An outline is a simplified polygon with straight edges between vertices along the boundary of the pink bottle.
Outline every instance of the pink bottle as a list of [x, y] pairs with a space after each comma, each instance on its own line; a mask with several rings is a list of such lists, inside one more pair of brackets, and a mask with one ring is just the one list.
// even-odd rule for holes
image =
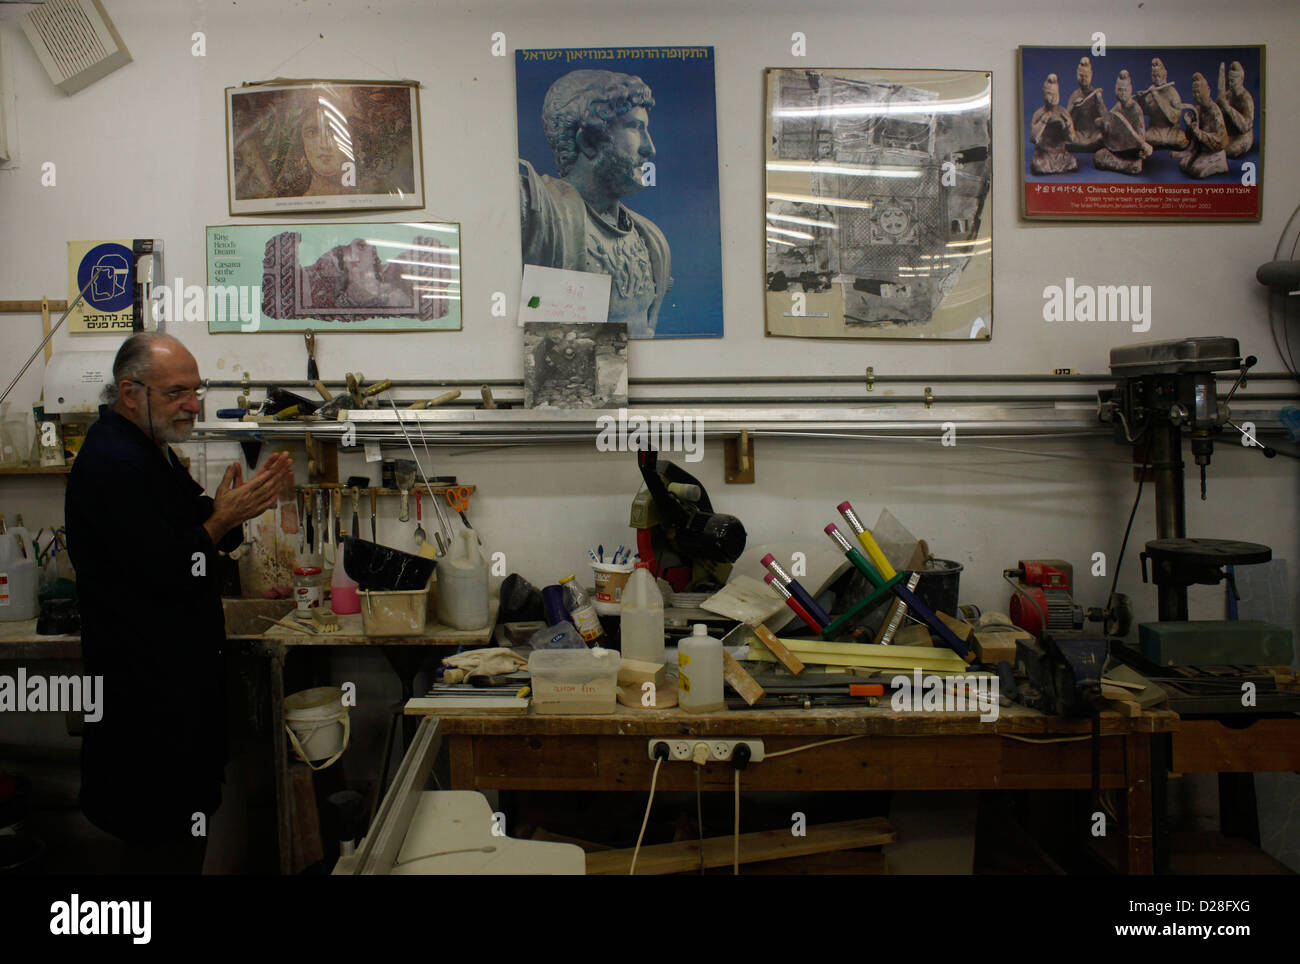
[[344, 563], [344, 545], [341, 541], [337, 548], [337, 557], [331, 582], [331, 606], [334, 613], [338, 615], [354, 614], [360, 612], [360, 602], [357, 582], [347, 574]]

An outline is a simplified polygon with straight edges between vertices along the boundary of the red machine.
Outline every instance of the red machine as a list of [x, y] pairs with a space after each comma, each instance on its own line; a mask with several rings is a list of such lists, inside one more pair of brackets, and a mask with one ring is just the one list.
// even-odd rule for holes
[[1086, 610], [1074, 601], [1071, 593], [1074, 589], [1073, 566], [1060, 559], [1020, 560], [1017, 569], [1004, 571], [1004, 576], [1017, 590], [1011, 597], [1008, 610], [1012, 623], [1039, 638], [1046, 633], [1058, 634], [1082, 630], [1085, 620], [1102, 623], [1107, 636], [1124, 636], [1132, 623], [1132, 607], [1127, 595], [1116, 593], [1105, 608], [1091, 607]]

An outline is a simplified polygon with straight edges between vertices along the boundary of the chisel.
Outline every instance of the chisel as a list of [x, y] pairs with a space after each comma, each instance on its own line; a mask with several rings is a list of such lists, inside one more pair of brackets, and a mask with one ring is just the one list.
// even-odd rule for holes
[[372, 487], [369, 491], [370, 496], [371, 518], [372, 542], [377, 542], [376, 528], [377, 500], [378, 490]]
[[352, 517], [350, 534], [355, 538], [360, 538], [359, 516], [358, 512], [359, 504], [359, 489], [356, 485], [351, 488], [352, 508]]

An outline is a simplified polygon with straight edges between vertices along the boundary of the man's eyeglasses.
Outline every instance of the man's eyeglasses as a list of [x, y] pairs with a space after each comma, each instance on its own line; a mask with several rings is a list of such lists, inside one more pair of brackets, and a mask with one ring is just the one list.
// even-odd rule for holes
[[202, 399], [208, 390], [204, 385], [194, 389], [182, 389], [171, 391], [164, 391], [154, 388], [139, 380], [133, 380], [133, 383], [164, 396], [173, 403], [192, 398], [197, 401]]

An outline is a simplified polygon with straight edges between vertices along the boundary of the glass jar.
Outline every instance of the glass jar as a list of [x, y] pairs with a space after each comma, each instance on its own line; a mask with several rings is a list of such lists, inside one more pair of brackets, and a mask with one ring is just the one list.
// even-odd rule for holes
[[296, 615], [300, 618], [310, 618], [310, 610], [321, 606], [324, 582], [322, 567], [312, 566], [300, 566], [294, 570], [294, 596], [296, 603]]

